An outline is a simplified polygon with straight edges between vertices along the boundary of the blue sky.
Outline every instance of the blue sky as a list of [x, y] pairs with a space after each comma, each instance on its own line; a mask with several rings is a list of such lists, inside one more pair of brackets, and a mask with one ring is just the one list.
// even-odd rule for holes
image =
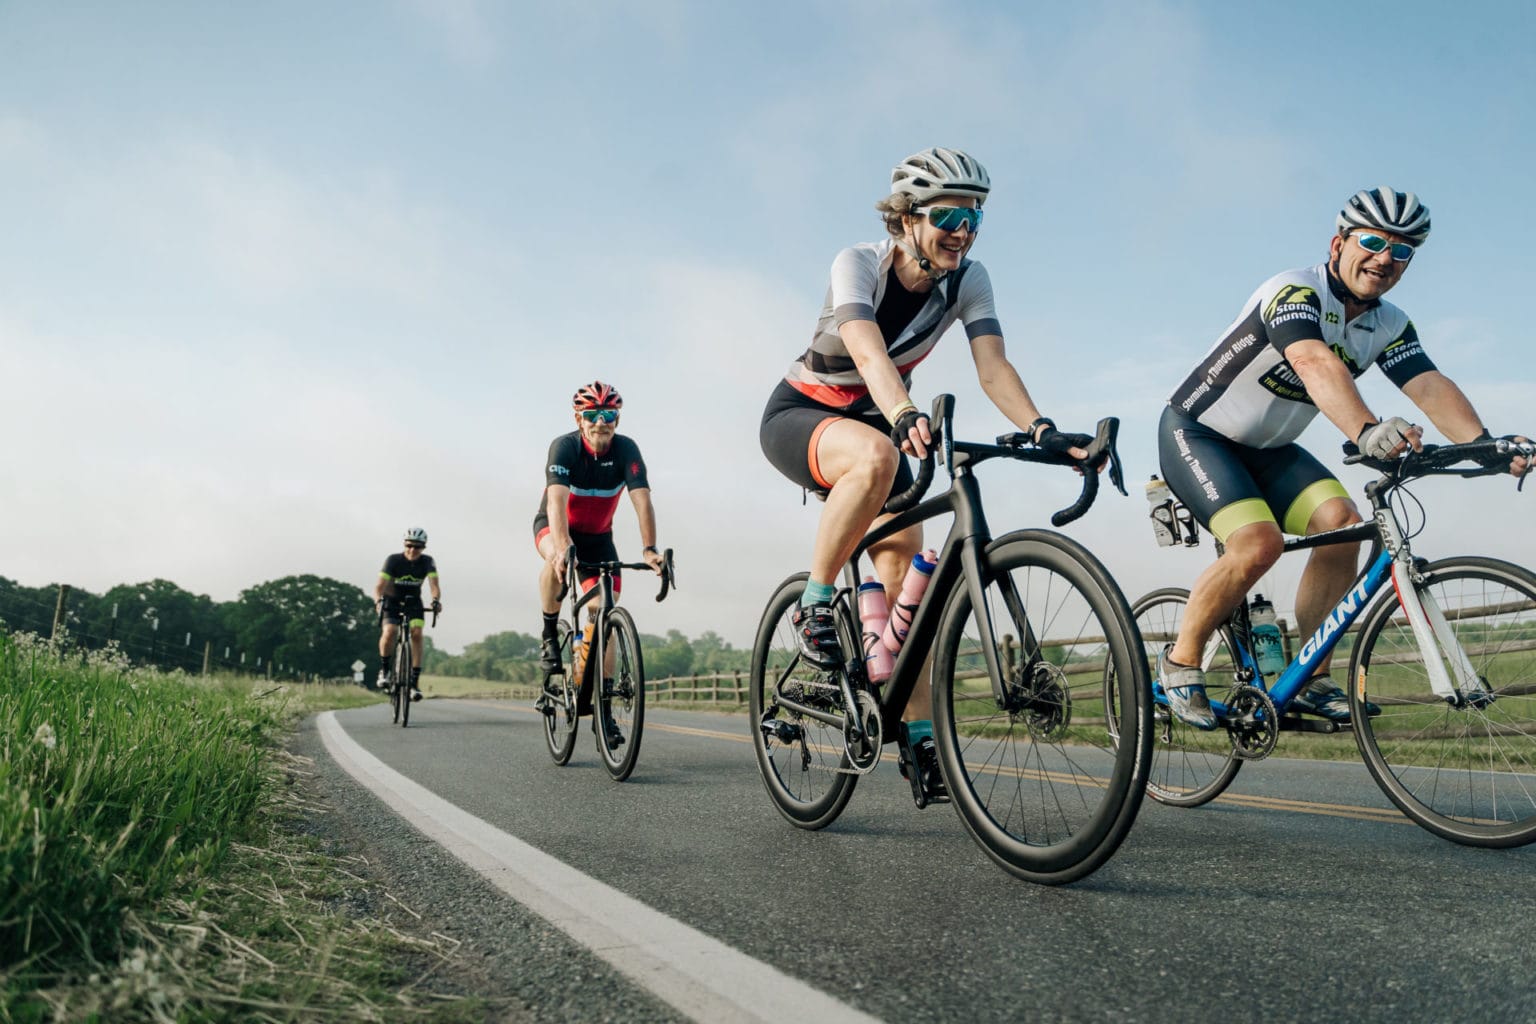
[[[1390, 298], [1411, 312], [1434, 359], [1467, 390], [1493, 430], [1536, 432], [1527, 314], [1536, 79], [1529, 5], [1136, 3], [1008, 4], [804, 3], [493, 4], [476, 0], [253, 5], [0, 2], [0, 363], [5, 369], [7, 575], [34, 586], [63, 581], [92, 590], [158, 576], [224, 601], [266, 578], [315, 571], [367, 586], [407, 524], [430, 530], [448, 607], [436, 639], [451, 651], [490, 632], [537, 624], [530, 528], [549, 439], [569, 428], [568, 399], [577, 384], [601, 376], [627, 397], [622, 425], [648, 456], [663, 542], [678, 549], [681, 590], [663, 606], [632, 600], [646, 632], [711, 630], [745, 646], [773, 582], [805, 564], [817, 513], [760, 456], [755, 428], [771, 385], [809, 340], [836, 250], [883, 234], [873, 207], [901, 156], [932, 144], [965, 147], [988, 166], [995, 188], [973, 256], [990, 268], [1009, 351], [1042, 408], [1065, 427], [1119, 414], [1128, 475], [1139, 482], [1156, 469], [1152, 428], [1164, 398], [1266, 276], [1322, 258], [1338, 206], [1355, 189], [1383, 184], [1414, 191], [1433, 209], [1434, 235]], [[1536, 565], [1530, 495], [1487, 481], [1423, 487], [1433, 517], [1421, 553], [1477, 551]], [[1212, 553], [1157, 551], [1137, 493], [1104, 499], [1072, 533], [1102, 555], [1128, 594], [1192, 579]], [[1071, 497], [1070, 475], [991, 466], [984, 479], [994, 530], [1036, 525]], [[1008, 428], [981, 395], [959, 330], [917, 372], [915, 398], [956, 392], [961, 435], [983, 439]], [[1362, 388], [1384, 416], [1411, 408], [1377, 373]], [[1302, 440], [1332, 465], [1340, 438], [1321, 420]], [[1297, 573], [1284, 563], [1266, 584], [1285, 613]], [[626, 502], [618, 538], [636, 544]]]

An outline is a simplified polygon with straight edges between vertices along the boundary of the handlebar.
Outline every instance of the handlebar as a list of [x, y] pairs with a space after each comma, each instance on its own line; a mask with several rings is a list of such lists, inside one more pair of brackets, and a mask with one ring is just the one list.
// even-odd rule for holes
[[[1080, 460], [1035, 449], [1028, 435], [1018, 432], [998, 436], [995, 446], [954, 441], [952, 425], [954, 397], [946, 394], [935, 398], [930, 424], [937, 426], [935, 441], [922, 461], [917, 479], [908, 490], [888, 500], [883, 507], [884, 513], [895, 514], [915, 506], [927, 491], [933, 477], [936, 450], [943, 450], [946, 466], [953, 476], [956, 466], [998, 456], [1024, 461], [1075, 467], [1082, 472], [1083, 484], [1079, 496], [1071, 505], [1051, 515], [1052, 525], [1061, 527], [1083, 516], [1096, 499], [1100, 485], [1099, 470], [1107, 460], [1110, 480], [1122, 495], [1127, 494], [1117, 444], [1119, 421], [1115, 416], [1099, 420], [1093, 440], [1086, 446], [1087, 457]], [[962, 457], [957, 463], [956, 452]]]
[[[1432, 475], [1444, 475], [1468, 478], [1501, 475], [1509, 472], [1508, 459], [1522, 455], [1529, 461], [1526, 473], [1521, 476], [1517, 489], [1523, 489], [1524, 477], [1530, 474], [1532, 464], [1536, 464], [1536, 442], [1519, 442], [1498, 438], [1488, 438], [1459, 444], [1437, 445], [1427, 444], [1419, 451], [1409, 450], [1396, 459], [1377, 459], [1362, 454], [1354, 442], [1346, 442], [1342, 445], [1345, 465], [1361, 465], [1380, 472], [1395, 486], [1410, 480]], [[1457, 463], [1468, 461], [1482, 462], [1506, 456], [1505, 464], [1455, 468]]]
[[[613, 561], [590, 563], [578, 561], [574, 544], [567, 548], [565, 560], [566, 565], [564, 590], [560, 596], [561, 601], [569, 593], [579, 589], [578, 571], [584, 568], [598, 571], [628, 569], [639, 571], [655, 571], [648, 562], [629, 562]], [[663, 601], [669, 592], [677, 588], [675, 573], [674, 550], [669, 548], [662, 552], [663, 564], [661, 574], [660, 590], [655, 600], [659, 602]]]

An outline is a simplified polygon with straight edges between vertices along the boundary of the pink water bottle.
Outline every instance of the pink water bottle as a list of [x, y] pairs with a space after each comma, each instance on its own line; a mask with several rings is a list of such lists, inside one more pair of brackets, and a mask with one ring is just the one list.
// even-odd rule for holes
[[859, 614], [862, 626], [862, 644], [864, 652], [867, 677], [872, 683], [881, 683], [890, 677], [894, 663], [892, 653], [882, 641], [882, 635], [887, 628], [888, 612], [885, 590], [882, 584], [872, 576], [866, 576], [858, 589]]
[[937, 560], [937, 553], [931, 549], [915, 555], [902, 585], [901, 591], [890, 613], [887, 626], [882, 636], [883, 645], [893, 653], [898, 652], [907, 636], [920, 601], [928, 585]]

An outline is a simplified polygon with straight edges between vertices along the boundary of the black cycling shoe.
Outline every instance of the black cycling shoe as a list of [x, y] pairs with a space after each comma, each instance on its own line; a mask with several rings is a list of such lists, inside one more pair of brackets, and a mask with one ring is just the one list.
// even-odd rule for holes
[[413, 685], [410, 689], [410, 698], [412, 702], [420, 702], [423, 698], [422, 693], [418, 686]]
[[554, 674], [563, 673], [563, 669], [558, 639], [547, 637], [541, 641], [540, 666], [544, 672]]
[[917, 742], [915, 750], [903, 739], [898, 739], [898, 767], [901, 775], [909, 781], [916, 807], [922, 809], [933, 803], [946, 803], [950, 801], [938, 764], [936, 745], [932, 737], [924, 736]]
[[831, 606], [826, 603], [797, 606], [791, 617], [799, 649], [803, 657], [815, 665], [824, 669], [834, 669], [841, 666], [844, 660]]
[[593, 717], [593, 727], [594, 735], [599, 725], [599, 719], [601, 719], [601, 725], [606, 736], [607, 746], [612, 749], [622, 746], [625, 741], [625, 737], [617, 725], [610, 719], [605, 716], [595, 713]]

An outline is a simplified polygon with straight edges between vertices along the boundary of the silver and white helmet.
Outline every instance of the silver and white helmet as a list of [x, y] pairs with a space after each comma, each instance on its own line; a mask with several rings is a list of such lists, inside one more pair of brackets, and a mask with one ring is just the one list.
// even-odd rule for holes
[[418, 543], [425, 546], [427, 542], [427, 533], [424, 529], [417, 527], [406, 529], [403, 539], [405, 543]]
[[1419, 202], [1416, 194], [1397, 192], [1385, 186], [1370, 190], [1361, 190], [1351, 197], [1339, 214], [1336, 221], [1338, 233], [1342, 235], [1354, 229], [1371, 229], [1390, 232], [1401, 236], [1415, 246], [1422, 244], [1428, 237], [1430, 230], [1430, 216], [1428, 208]]
[[945, 195], [976, 197], [979, 206], [984, 203], [990, 189], [990, 180], [985, 168], [976, 160], [961, 150], [933, 147], [907, 157], [892, 171], [891, 192], [912, 195], [920, 204]]

